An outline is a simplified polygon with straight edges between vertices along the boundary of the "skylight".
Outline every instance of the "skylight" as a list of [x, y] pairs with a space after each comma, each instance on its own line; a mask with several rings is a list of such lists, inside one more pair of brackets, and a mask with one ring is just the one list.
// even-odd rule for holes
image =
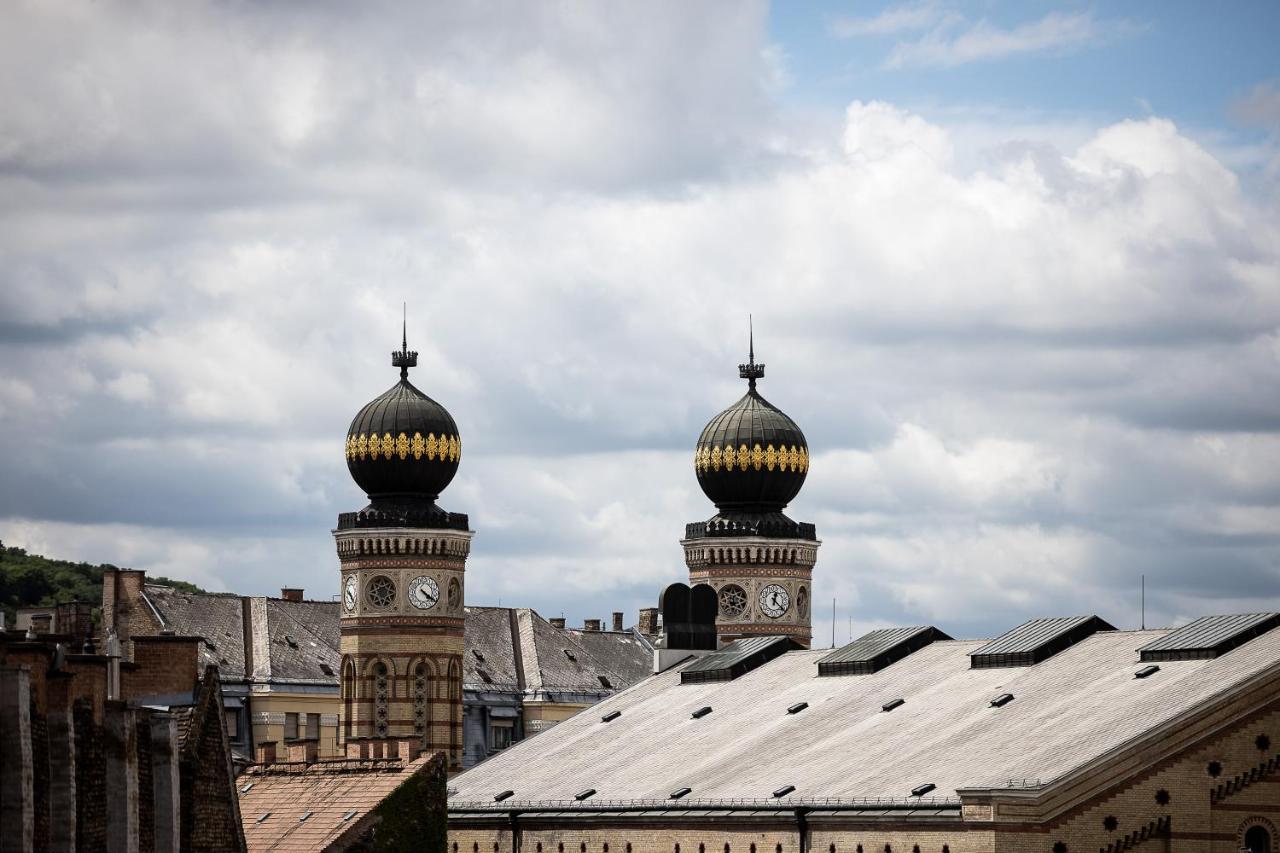
[[513, 796], [514, 791], [510, 790], [504, 790], [494, 796], [494, 801], [499, 802], [503, 801]]
[[1280, 613], [1257, 613], [1251, 614], [1208, 616], [1197, 619], [1140, 648], [1140, 659], [1144, 662], [1216, 658], [1273, 629], [1280, 625]]
[[775, 798], [781, 798], [795, 791], [795, 785], [787, 785], [777, 789], [772, 792], [772, 796]]
[[711, 713], [713, 709], [711, 706], [704, 706], [692, 712], [691, 717], [695, 719], [699, 719]]
[[896, 698], [882, 705], [882, 711], [887, 712], [891, 711], [899, 707], [905, 703], [905, 699], [901, 698]]
[[741, 638], [712, 653], [696, 660], [681, 672], [681, 684], [732, 680], [793, 649], [800, 649], [800, 645], [788, 637], [778, 636]]
[[669, 795], [669, 799], [680, 799], [689, 794], [692, 789], [688, 787], [683, 787], [674, 791]]
[[1031, 619], [988, 643], [970, 654], [972, 668], [990, 668], [1034, 665], [1064, 650], [1099, 631], [1114, 631], [1113, 626], [1096, 616]]
[[606, 714], [601, 717], [602, 722], [610, 722], [620, 717], [623, 713], [619, 710], [615, 710]]
[[932, 626], [915, 626], [874, 630], [841, 648], [832, 652], [818, 661], [818, 675], [823, 676], [873, 674], [937, 640], [951, 640], [950, 636]]
[[596, 794], [596, 789], [592, 788], [589, 788], [575, 795], [575, 799], [579, 801], [583, 801]]

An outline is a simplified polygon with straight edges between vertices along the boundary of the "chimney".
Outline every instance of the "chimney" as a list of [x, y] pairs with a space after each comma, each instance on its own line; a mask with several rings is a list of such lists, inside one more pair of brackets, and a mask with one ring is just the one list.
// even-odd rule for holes
[[612, 612], [612, 630], [615, 632], [621, 632], [624, 630], [623, 621], [623, 612]]
[[553, 627], [564, 630], [566, 626], [566, 619], [563, 617], [554, 617], [548, 620]]
[[295, 602], [303, 602], [304, 588], [281, 588], [281, 598], [286, 601]]
[[655, 636], [659, 633], [658, 628], [658, 608], [649, 607], [639, 609], [639, 622], [638, 626], [640, 633], [650, 637]]
[[599, 632], [601, 629], [601, 620], [597, 619], [584, 619], [584, 631], [591, 632]]
[[259, 764], [268, 765], [276, 763], [277, 757], [277, 741], [265, 741], [257, 744], [256, 759]]

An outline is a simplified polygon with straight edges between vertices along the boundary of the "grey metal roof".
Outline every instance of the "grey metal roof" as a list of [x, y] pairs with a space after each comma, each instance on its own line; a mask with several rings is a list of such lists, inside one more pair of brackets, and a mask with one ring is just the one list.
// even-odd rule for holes
[[682, 682], [686, 683], [715, 680], [730, 680], [796, 647], [795, 642], [784, 636], [763, 636], [738, 639], [713, 653], [699, 658], [684, 668], [682, 672]]
[[932, 626], [913, 626], [874, 630], [841, 648], [830, 653], [818, 662], [819, 675], [860, 674], [871, 674], [936, 640], [951, 640], [950, 636]]
[[1140, 651], [1142, 661], [1160, 661], [1199, 657], [1210, 658], [1219, 656], [1268, 631], [1280, 626], [1280, 613], [1256, 613], [1252, 614], [1222, 615], [1201, 617], [1144, 646]]
[[1096, 616], [1078, 616], [1074, 617], [1042, 618], [1030, 620], [1014, 628], [971, 653], [971, 665], [976, 668], [985, 667], [1024, 666], [1036, 664], [1080, 640], [1099, 630], [1115, 630], [1113, 626]]
[[[907, 798], [912, 785], [932, 781], [943, 798], [967, 787], [1038, 787], [1116, 750], [1265, 673], [1280, 674], [1280, 631], [1268, 632], [1218, 659], [1170, 661], [1153, 678], [1135, 679], [1139, 648], [1169, 633], [1165, 631], [1098, 632], [1033, 667], [971, 669], [968, 658], [984, 641], [937, 641], [877, 673], [855, 678], [818, 678], [817, 663], [828, 650], [791, 651], [732, 681], [680, 684], [680, 667], [652, 677], [452, 778], [451, 806], [490, 801], [497, 791], [512, 789], [518, 802], [567, 801], [584, 788], [596, 788], [598, 801], [665, 800], [671, 790], [688, 785], [700, 800], [765, 799], [781, 785], [796, 785], [792, 799]], [[1018, 699], [1002, 708], [990, 708], [990, 698], [1007, 691]], [[716, 712], [697, 720], [689, 718], [690, 709], [710, 705]], [[897, 696], [907, 703], [888, 714], [880, 706]], [[804, 713], [786, 714], [787, 707], [808, 701]], [[616, 709], [623, 714], [607, 724], [600, 718]]]

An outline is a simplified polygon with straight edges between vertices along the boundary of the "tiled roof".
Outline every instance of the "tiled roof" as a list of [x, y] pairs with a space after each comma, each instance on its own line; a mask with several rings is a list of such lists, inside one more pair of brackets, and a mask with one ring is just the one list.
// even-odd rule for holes
[[398, 761], [344, 761], [320, 762], [310, 765], [276, 765], [250, 768], [237, 779], [241, 817], [248, 849], [252, 853], [267, 851], [296, 851], [308, 853], [323, 849], [345, 834], [357, 828], [363, 819], [400, 785], [425, 768], [432, 756], [425, 754], [406, 765]]
[[[959, 788], [1006, 786], [1012, 780], [1046, 783], [1105, 755], [1263, 673], [1280, 673], [1280, 629], [1263, 635], [1217, 659], [1163, 662], [1157, 675], [1137, 680], [1138, 649], [1167, 631], [1098, 632], [1033, 667], [972, 669], [968, 657], [984, 641], [938, 641], [871, 675], [817, 677], [817, 663], [829, 650], [792, 651], [731, 681], [681, 685], [679, 667], [649, 679], [455, 777], [452, 803], [489, 802], [498, 791], [515, 791], [507, 805], [572, 800], [576, 792], [595, 787], [597, 801], [666, 799], [670, 791], [690, 786], [689, 799], [763, 799], [782, 786], [795, 785], [791, 798], [886, 798], [908, 801], [913, 787], [935, 783], [935, 797], [953, 797]], [[1002, 692], [1013, 694], [1014, 700], [996, 709], [989, 700]], [[906, 702], [887, 714], [880, 708], [898, 697]], [[695, 720], [690, 713], [706, 705], [714, 711]], [[615, 711], [622, 715], [605, 724], [600, 717]], [[808, 706], [796, 714], [786, 711], [801, 702]]]
[[487, 690], [517, 691], [519, 679], [513, 645], [512, 621], [512, 608], [468, 607], [465, 611], [465, 624], [464, 683], [468, 689]]
[[202, 636], [207, 641], [201, 645], [201, 666], [217, 665], [224, 681], [245, 678], [245, 656], [241, 598], [237, 596], [187, 593], [168, 586], [147, 584], [144, 588], [144, 595], [163, 620], [163, 627], [181, 636]]

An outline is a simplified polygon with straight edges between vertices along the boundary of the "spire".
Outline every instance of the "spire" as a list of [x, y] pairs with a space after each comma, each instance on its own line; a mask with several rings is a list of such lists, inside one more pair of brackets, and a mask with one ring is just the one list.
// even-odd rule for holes
[[407, 350], [407, 303], [402, 303], [402, 347], [400, 351], [392, 353], [392, 365], [400, 368], [400, 375], [402, 380], [407, 380], [408, 368], [417, 366], [417, 352]]
[[754, 346], [753, 323], [753, 316], [749, 314], [749, 363], [739, 365], [740, 378], [749, 380], [749, 391], [754, 393], [756, 386], [756, 380], [764, 377], [765, 367], [764, 363], [757, 364], [754, 359]]

